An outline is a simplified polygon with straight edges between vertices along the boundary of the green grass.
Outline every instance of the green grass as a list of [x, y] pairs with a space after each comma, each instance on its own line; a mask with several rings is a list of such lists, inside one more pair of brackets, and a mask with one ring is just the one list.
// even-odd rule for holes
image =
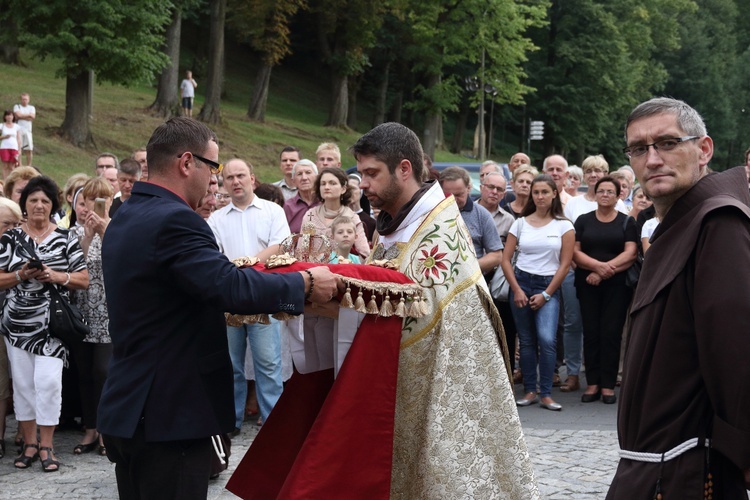
[[[54, 77], [59, 65], [55, 59], [40, 61], [23, 52], [24, 67], [0, 64], [3, 84], [0, 90], [0, 108], [12, 109], [13, 104], [20, 102], [20, 92], [31, 93], [31, 102], [36, 108], [37, 116], [34, 122], [34, 165], [60, 183], [76, 172], [93, 173], [96, 155], [107, 150], [122, 158], [129, 156], [135, 149], [145, 146], [152, 132], [163, 121], [146, 110], [155, 98], [156, 88], [148, 85], [127, 87], [105, 84], [95, 84], [91, 128], [96, 147], [84, 149], [74, 147], [60, 138], [56, 132], [63, 120], [65, 107], [65, 80]], [[304, 157], [314, 159], [314, 151], [321, 142], [336, 142], [342, 150], [344, 166], [355, 164], [353, 157], [344, 151], [368, 129], [372, 111], [365, 106], [358, 111], [361, 119], [359, 132], [322, 126], [327, 117], [329, 95], [327, 82], [322, 82], [287, 68], [277, 68], [272, 74], [266, 123], [261, 124], [248, 120], [245, 115], [251, 94], [254, 73], [252, 65], [238, 63], [229, 55], [222, 108], [223, 124], [213, 127], [219, 137], [221, 161], [238, 156], [253, 164], [257, 176], [263, 181], [270, 182], [279, 179], [278, 153], [285, 145], [295, 145], [301, 149]], [[463, 157], [439, 150], [435, 161], [467, 161]], [[204, 101], [205, 82], [200, 81], [194, 111], [197, 116]]]

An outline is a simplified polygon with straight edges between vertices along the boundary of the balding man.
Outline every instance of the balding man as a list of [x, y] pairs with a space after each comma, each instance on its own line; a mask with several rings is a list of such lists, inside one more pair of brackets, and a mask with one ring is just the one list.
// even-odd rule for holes
[[[213, 214], [208, 221], [221, 250], [230, 259], [241, 257], [257, 257], [263, 262], [272, 255], [279, 253], [279, 245], [291, 233], [283, 209], [277, 204], [260, 198], [254, 194], [255, 175], [251, 165], [239, 158], [228, 161], [223, 172], [224, 183], [230, 195], [230, 203]], [[255, 374], [256, 391], [261, 417], [261, 423], [265, 421], [281, 395], [283, 388], [281, 368], [281, 343], [279, 322], [271, 317], [269, 326], [258, 323], [239, 326], [227, 326], [227, 336], [234, 375], [235, 432], [240, 429], [244, 420], [247, 392], [244, 364], [247, 345], [250, 345]]]

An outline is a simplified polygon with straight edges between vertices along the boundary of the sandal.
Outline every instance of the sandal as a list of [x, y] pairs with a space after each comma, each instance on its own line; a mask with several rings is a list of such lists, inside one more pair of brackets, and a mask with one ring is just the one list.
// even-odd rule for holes
[[[39, 444], [28, 444], [24, 445], [22, 454], [14, 460], [14, 465], [16, 468], [23, 469], [29, 468], [34, 461], [39, 458]], [[37, 451], [31, 456], [26, 455], [25, 452], [27, 448], [35, 448]]]
[[80, 443], [74, 447], [73, 453], [77, 455], [90, 452], [97, 448], [99, 439], [99, 434], [97, 434], [92, 442], [86, 444]]
[[5, 454], [5, 442], [4, 440], [0, 440], [0, 458], [3, 458]]
[[49, 447], [41, 447], [39, 451], [46, 451], [48, 455], [47, 459], [41, 459], [41, 464], [44, 472], [53, 472], [58, 471], [60, 466], [60, 462], [52, 458], [54, 452], [53, 448]]
[[103, 445], [99, 445], [98, 452], [99, 455], [103, 456], [107, 456], [107, 451], [105, 446]]

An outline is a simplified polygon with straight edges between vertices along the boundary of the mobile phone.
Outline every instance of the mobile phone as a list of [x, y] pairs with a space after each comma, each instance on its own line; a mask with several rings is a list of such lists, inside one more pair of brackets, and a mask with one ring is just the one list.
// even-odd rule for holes
[[96, 198], [95, 200], [94, 211], [100, 218], [105, 218], [105, 199], [103, 198]]
[[27, 264], [29, 269], [34, 269], [41, 270], [43, 269], [43, 265], [41, 261], [34, 259], [30, 259]]

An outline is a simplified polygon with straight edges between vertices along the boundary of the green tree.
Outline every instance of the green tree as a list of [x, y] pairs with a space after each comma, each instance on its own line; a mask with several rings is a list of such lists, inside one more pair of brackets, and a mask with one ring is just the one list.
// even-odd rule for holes
[[549, 25], [534, 32], [534, 41], [543, 49], [531, 56], [528, 66], [529, 84], [538, 89], [527, 101], [527, 117], [545, 121], [545, 155], [557, 152], [567, 156], [571, 163], [580, 162], [587, 154], [604, 153], [614, 165], [622, 161], [622, 126], [628, 113], [636, 104], [663, 89], [667, 76], [663, 65], [654, 57], [678, 49], [679, 40], [677, 15], [695, 8], [690, 0], [645, 1], [641, 0], [580, 0], [575, 2], [554, 2], [548, 13]]
[[289, 24], [292, 17], [301, 9], [305, 8], [307, 4], [306, 0], [230, 0], [230, 14], [228, 20], [229, 27], [241, 38], [249, 40], [251, 47], [260, 54], [261, 66], [256, 75], [252, 96], [248, 109], [247, 115], [250, 119], [263, 122], [265, 118], [270, 80], [273, 67], [278, 65], [287, 55], [291, 54], [289, 35], [290, 31]]
[[731, 0], [697, 0], [698, 8], [697, 13], [683, 14], [680, 20], [681, 49], [665, 56], [662, 61], [669, 74], [664, 93], [686, 101], [701, 113], [707, 125], [708, 130], [715, 143], [715, 149], [711, 167], [719, 171], [737, 165], [737, 158], [744, 150], [739, 142], [746, 139], [746, 131], [738, 126], [742, 121], [742, 96], [740, 82], [735, 76], [741, 66], [737, 24], [741, 19], [736, 3]]
[[178, 93], [180, 46], [183, 7], [178, 4], [173, 7], [171, 14], [171, 20], [165, 31], [165, 40], [161, 50], [170, 61], [161, 71], [158, 78], [156, 98], [149, 108], [164, 118], [179, 115], [181, 108]]
[[205, 101], [197, 118], [209, 124], [216, 124], [221, 122], [221, 95], [223, 90], [224, 74], [224, 34], [226, 15], [227, 0], [210, 0], [209, 4], [210, 14], [208, 69]]
[[30, 5], [19, 0], [13, 0], [10, 6], [13, 17], [19, 24], [19, 41], [40, 58], [53, 57], [62, 61], [57, 77], [66, 78], [66, 104], [65, 117], [59, 131], [68, 140], [79, 147], [92, 143], [89, 121], [90, 112], [90, 72], [94, 72], [98, 81], [126, 85], [149, 80], [169, 61], [159, 50], [163, 40], [162, 31], [169, 18], [171, 3], [167, 0], [107, 0], [50, 0]]
[[388, 6], [388, 2], [375, 2], [368, 0], [312, 0], [309, 5], [317, 18], [317, 31], [320, 50], [323, 62], [331, 69], [331, 92], [332, 98], [326, 126], [347, 127], [349, 96], [349, 77], [362, 73], [369, 63], [368, 51], [376, 42], [376, 34]]
[[529, 28], [544, 25], [547, 0], [514, 1], [510, 0], [409, 0], [404, 19], [409, 27], [410, 38], [405, 44], [405, 54], [413, 70], [422, 73], [422, 82], [415, 87], [415, 98], [410, 105], [425, 115], [423, 142], [427, 154], [433, 156], [438, 142], [444, 114], [448, 111], [456, 111], [462, 92], [462, 79], [451, 70], [459, 63], [473, 63], [482, 86], [488, 81], [500, 81], [496, 103], [518, 103], [532, 88], [524, 84], [525, 73], [522, 66], [529, 52], [536, 48], [526, 33]]

